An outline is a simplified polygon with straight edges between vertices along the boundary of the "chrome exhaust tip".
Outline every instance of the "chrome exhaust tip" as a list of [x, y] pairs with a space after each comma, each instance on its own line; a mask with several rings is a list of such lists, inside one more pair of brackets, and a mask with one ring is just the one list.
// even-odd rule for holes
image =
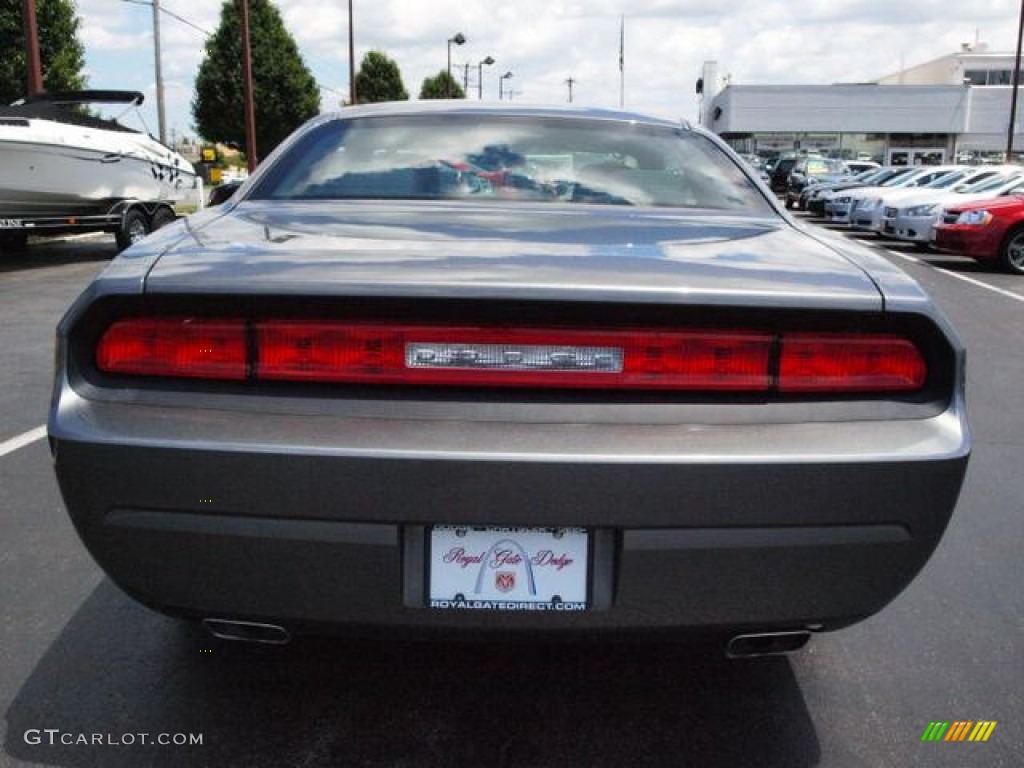
[[207, 618], [202, 621], [203, 627], [213, 636], [220, 639], [251, 643], [271, 645], [284, 645], [289, 643], [291, 639], [291, 633], [283, 627], [271, 624], [213, 618]]
[[729, 658], [749, 658], [762, 656], [787, 654], [802, 649], [808, 642], [811, 636], [811, 632], [807, 630], [788, 631], [742, 634], [734, 637], [727, 643], [726, 654]]

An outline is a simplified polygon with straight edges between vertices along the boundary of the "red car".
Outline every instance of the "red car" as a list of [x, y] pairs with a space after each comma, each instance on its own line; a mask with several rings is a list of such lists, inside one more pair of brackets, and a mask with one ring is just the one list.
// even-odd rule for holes
[[946, 210], [941, 221], [936, 225], [934, 246], [940, 250], [954, 252], [983, 261], [998, 261], [1006, 271], [1024, 275], [1024, 186], [1012, 194], [992, 199], [965, 203]]

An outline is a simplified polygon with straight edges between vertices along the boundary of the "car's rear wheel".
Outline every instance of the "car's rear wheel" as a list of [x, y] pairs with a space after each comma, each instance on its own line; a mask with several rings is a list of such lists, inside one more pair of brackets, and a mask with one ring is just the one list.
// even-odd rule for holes
[[1024, 226], [1018, 226], [1006, 236], [1000, 252], [1000, 262], [1007, 271], [1017, 274], [1024, 274]]

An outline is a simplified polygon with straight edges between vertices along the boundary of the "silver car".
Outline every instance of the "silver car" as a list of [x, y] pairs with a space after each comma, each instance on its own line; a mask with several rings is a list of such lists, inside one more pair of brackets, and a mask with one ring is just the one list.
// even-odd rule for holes
[[353, 108], [311, 121], [283, 144], [228, 202], [168, 227], [121, 254], [85, 291], [61, 321], [49, 435], [59, 483], [70, 515], [93, 557], [125, 592], [157, 610], [203, 622], [218, 636], [281, 643], [297, 631], [372, 627], [389, 631], [600, 635], [713, 628], [736, 656], [793, 650], [815, 632], [840, 628], [882, 610], [915, 577], [936, 547], [952, 514], [970, 453], [964, 402], [964, 350], [951, 327], [918, 285], [872, 251], [794, 222], [731, 150], [704, 130], [638, 115], [597, 110], [407, 103]]
[[961, 178], [970, 170], [957, 166], [928, 166], [908, 175], [903, 182], [898, 182], [890, 187], [882, 187], [853, 195], [854, 202], [850, 214], [850, 225], [853, 229], [863, 231], [881, 232], [886, 209], [902, 200], [913, 196], [923, 189], [929, 189]]
[[860, 195], [865, 194], [876, 188], [889, 188], [901, 185], [918, 174], [919, 170], [913, 167], [904, 166], [882, 168], [876, 176], [865, 182], [863, 186], [855, 185], [845, 186], [836, 190], [834, 194], [828, 195], [823, 207], [825, 217], [831, 224], [849, 224], [851, 212]]
[[965, 179], [954, 187], [921, 190], [920, 194], [893, 206], [886, 207], [881, 229], [882, 235], [924, 246], [929, 245], [935, 238], [935, 225], [941, 220], [943, 209], [975, 201], [1011, 194], [1019, 194], [1024, 184], [1024, 169], [1018, 167], [1006, 167], [981, 169], [978, 173]]

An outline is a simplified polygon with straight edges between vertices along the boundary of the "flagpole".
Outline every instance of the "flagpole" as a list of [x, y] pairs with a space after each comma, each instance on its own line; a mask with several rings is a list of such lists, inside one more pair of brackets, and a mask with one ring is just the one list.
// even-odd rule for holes
[[619, 59], [620, 81], [620, 101], [619, 105], [620, 109], [624, 109], [624, 93], [625, 89], [624, 68], [624, 14], [620, 16], [620, 46]]

